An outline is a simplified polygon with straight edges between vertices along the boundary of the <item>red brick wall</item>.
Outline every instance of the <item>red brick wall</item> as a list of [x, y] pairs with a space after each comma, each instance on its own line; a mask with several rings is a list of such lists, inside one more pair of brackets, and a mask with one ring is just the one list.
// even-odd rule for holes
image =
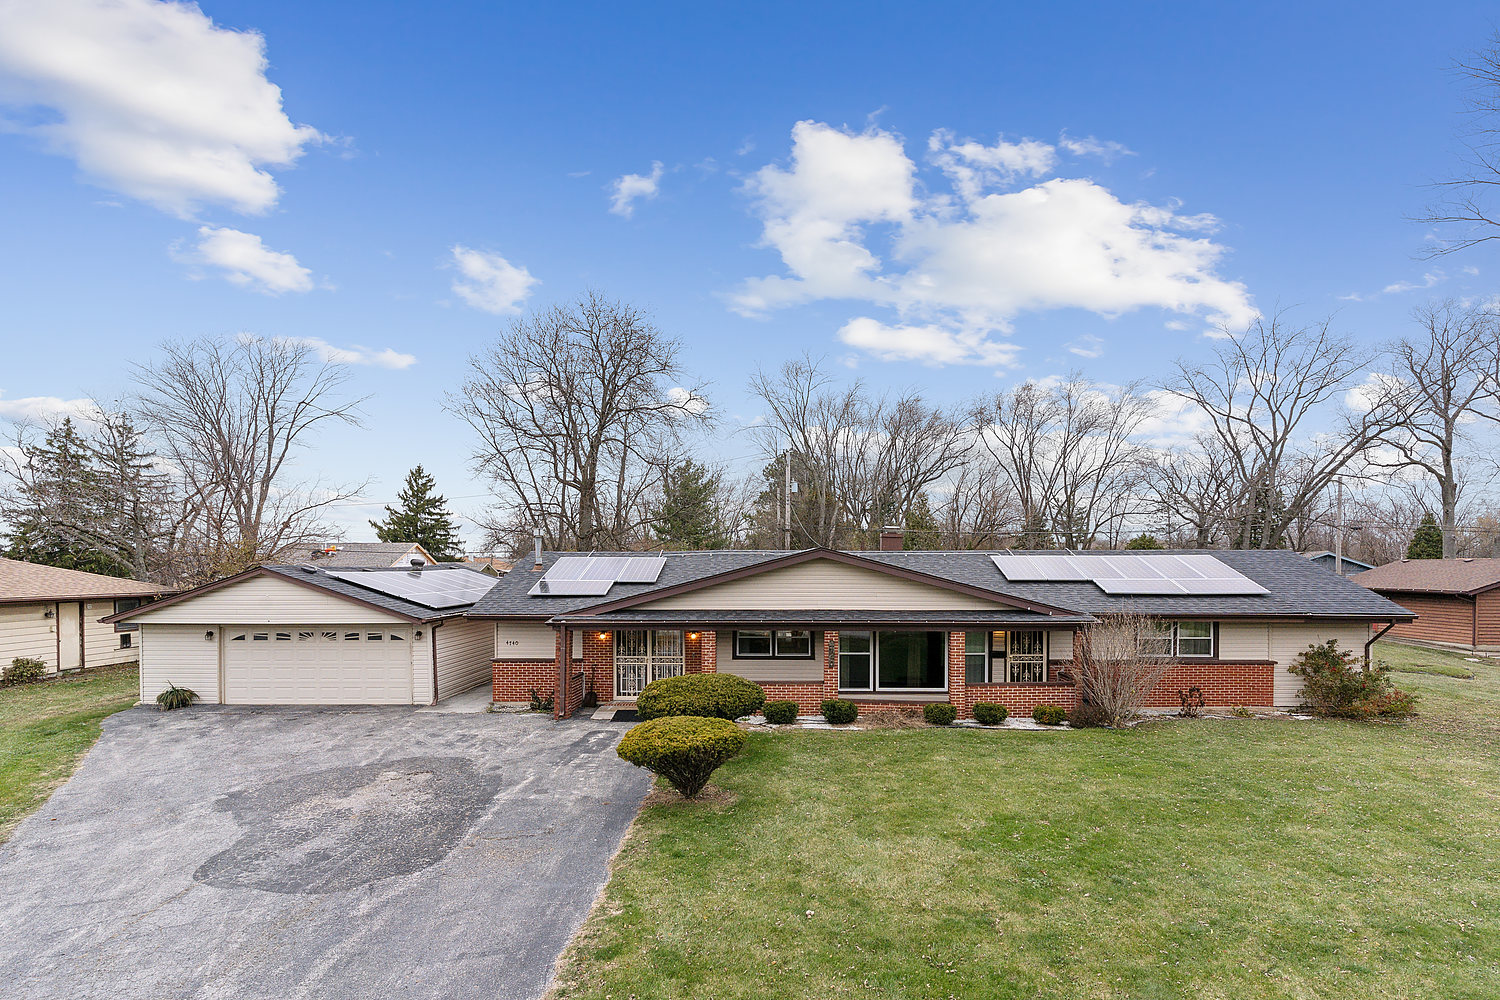
[[605, 704], [614, 701], [613, 632], [601, 632], [597, 629], [588, 629], [583, 632], [582, 650], [583, 654], [583, 668], [588, 677], [589, 689], [596, 692], [599, 702]]
[[1029, 718], [1034, 708], [1041, 704], [1057, 705], [1069, 710], [1077, 705], [1077, 690], [1071, 683], [1056, 682], [1052, 683], [992, 683], [966, 686], [965, 700], [959, 707], [960, 717], [972, 718], [974, 703], [987, 703], [1004, 705], [1012, 716]]
[[1179, 691], [1197, 685], [1202, 691], [1206, 705], [1215, 707], [1244, 706], [1271, 706], [1274, 702], [1273, 690], [1275, 665], [1267, 662], [1244, 663], [1179, 663], [1172, 666], [1147, 699], [1147, 707], [1180, 707]]
[[773, 683], [759, 683], [766, 693], [767, 701], [789, 700], [797, 702], [800, 715], [818, 715], [821, 711], [821, 704], [825, 697], [823, 686], [816, 683]]
[[492, 699], [496, 702], [529, 702], [530, 690], [534, 687], [543, 697], [557, 688], [557, 672], [556, 663], [552, 661], [493, 661]]

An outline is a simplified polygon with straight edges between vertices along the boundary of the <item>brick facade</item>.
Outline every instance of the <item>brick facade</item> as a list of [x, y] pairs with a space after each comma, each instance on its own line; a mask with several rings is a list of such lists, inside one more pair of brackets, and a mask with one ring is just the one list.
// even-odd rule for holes
[[[927, 701], [946, 701], [956, 706], [961, 718], [971, 718], [975, 702], [1004, 704], [1013, 715], [1028, 716], [1038, 704], [1054, 704], [1069, 710], [1077, 705], [1078, 691], [1071, 681], [1057, 680], [1034, 684], [1006, 683], [966, 684], [963, 631], [948, 632], [947, 655], [948, 691], [909, 701], [886, 701], [879, 692], [845, 695], [865, 709], [880, 707], [917, 710]], [[1273, 702], [1274, 665], [1266, 661], [1239, 662], [1182, 662], [1173, 664], [1146, 702], [1149, 707], [1178, 707], [1178, 691], [1199, 686], [1207, 706], [1270, 706]], [[591, 690], [603, 704], [614, 700], [613, 632], [590, 629], [582, 632], [583, 660], [570, 663], [569, 682], [557, 708], [565, 715], [574, 712]], [[543, 697], [558, 690], [557, 661], [496, 661], [493, 665], [493, 699], [497, 702], [527, 702], [534, 687]], [[823, 700], [838, 697], [838, 632], [824, 631], [823, 682], [771, 682], [762, 684], [768, 699], [797, 701], [800, 715], [818, 714]], [[688, 673], [716, 671], [716, 632], [706, 630], [684, 635], [684, 663]], [[1049, 664], [1049, 677], [1055, 678], [1069, 663]], [[559, 629], [555, 655], [563, 654], [564, 633]]]

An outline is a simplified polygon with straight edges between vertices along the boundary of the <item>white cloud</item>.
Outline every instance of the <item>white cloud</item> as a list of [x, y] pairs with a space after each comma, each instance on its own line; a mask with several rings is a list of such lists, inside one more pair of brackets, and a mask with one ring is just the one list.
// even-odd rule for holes
[[914, 339], [931, 347], [933, 363], [990, 364], [984, 345], [1007, 333], [1023, 313], [1075, 308], [1111, 317], [1142, 308], [1159, 308], [1213, 325], [1243, 326], [1257, 315], [1245, 286], [1218, 275], [1226, 249], [1200, 234], [1218, 221], [1206, 214], [1182, 215], [1177, 204], [1127, 203], [1091, 180], [1055, 177], [1019, 188], [1056, 167], [1055, 149], [1034, 139], [983, 145], [936, 132], [928, 143], [933, 162], [946, 176], [954, 193], [929, 194], [899, 136], [877, 128], [856, 133], [807, 120], [793, 127], [790, 163], [763, 167], [747, 184], [763, 224], [762, 244], [779, 252], [787, 272], [748, 280], [731, 296], [732, 307], [746, 316], [819, 299], [850, 299], [893, 309], [903, 326], [867, 321], [852, 333], [896, 357], [917, 358], [908, 349], [894, 350], [888, 330], [925, 330]]
[[1382, 290], [1382, 294], [1397, 294], [1411, 291], [1431, 288], [1448, 279], [1442, 271], [1425, 272], [1420, 282], [1407, 281], [1403, 280], [1388, 285]]
[[654, 160], [650, 175], [626, 174], [613, 181], [610, 187], [611, 193], [610, 212], [629, 219], [633, 215], [635, 201], [643, 198], [649, 200], [654, 199], [659, 191], [659, 183], [663, 173], [663, 163]]
[[1145, 395], [1152, 405], [1152, 413], [1141, 424], [1136, 433], [1139, 439], [1162, 448], [1191, 445], [1199, 434], [1211, 429], [1211, 421], [1207, 413], [1201, 407], [1177, 395], [1161, 390], [1148, 390]]
[[38, 396], [7, 399], [0, 395], [0, 419], [23, 423], [48, 424], [66, 417], [82, 420], [91, 419], [97, 411], [93, 399], [65, 399], [49, 396]]
[[1020, 348], [1013, 344], [997, 341], [984, 331], [957, 331], [934, 325], [913, 326], [909, 325], [890, 326], [868, 317], [859, 317], [848, 322], [838, 332], [838, 337], [844, 343], [887, 361], [915, 361], [929, 365], [970, 364], [1010, 368], [1014, 363]]
[[1093, 335], [1085, 334], [1065, 346], [1070, 352], [1081, 357], [1093, 359], [1101, 357], [1104, 352], [1104, 343], [1103, 339]]
[[710, 406], [709, 401], [704, 397], [680, 386], [674, 386], [667, 390], [666, 397], [667, 401], [680, 409], [684, 415], [700, 415], [706, 412]]
[[198, 230], [199, 240], [189, 251], [174, 247], [173, 255], [181, 262], [200, 267], [216, 268], [231, 283], [267, 294], [277, 295], [287, 292], [308, 292], [314, 287], [312, 272], [300, 264], [292, 254], [277, 251], [267, 248], [259, 236], [230, 228], [202, 226]]
[[1093, 136], [1078, 138], [1070, 137], [1065, 131], [1059, 138], [1058, 147], [1074, 156], [1093, 156], [1102, 160], [1107, 164], [1119, 157], [1137, 155], [1121, 143], [1110, 140], [1101, 140]]
[[417, 362], [415, 355], [398, 352], [390, 348], [377, 350], [360, 345], [351, 345], [347, 347], [338, 347], [316, 337], [289, 338], [313, 349], [321, 360], [328, 362], [379, 367], [396, 370], [404, 370]]
[[262, 213], [277, 203], [279, 188], [268, 168], [291, 166], [307, 145], [323, 138], [314, 127], [294, 124], [283, 111], [281, 90], [266, 78], [265, 40], [257, 32], [220, 29], [195, 4], [131, 0], [13, 0], [0, 5], [0, 102], [15, 110], [6, 127], [36, 137], [52, 152], [74, 159], [87, 179], [182, 217], [191, 217], [198, 205], [219, 204], [243, 213]]
[[471, 307], [495, 314], [518, 313], [533, 287], [540, 283], [524, 266], [514, 265], [498, 254], [476, 250], [462, 245], [455, 245], [450, 249], [453, 261], [461, 276], [453, 281], [451, 289]]

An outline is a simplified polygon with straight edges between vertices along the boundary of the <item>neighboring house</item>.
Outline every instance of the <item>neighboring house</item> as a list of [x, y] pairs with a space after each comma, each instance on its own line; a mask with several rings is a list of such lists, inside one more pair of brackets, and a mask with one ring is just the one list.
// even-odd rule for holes
[[330, 567], [407, 568], [415, 560], [424, 565], [437, 564], [437, 560], [418, 543], [338, 542], [311, 550], [308, 557], [317, 565]]
[[53, 673], [136, 661], [138, 655], [134, 625], [100, 624], [100, 618], [128, 610], [163, 595], [164, 589], [156, 585], [97, 574], [0, 558], [0, 668], [9, 666], [13, 659], [24, 657], [44, 660]]
[[462, 562], [466, 565], [495, 576], [503, 575], [513, 569], [514, 561], [496, 556], [471, 556], [463, 556]]
[[464, 618], [465, 611], [496, 582], [492, 577], [451, 563], [401, 569], [310, 565], [260, 567], [105, 620], [139, 627], [141, 699], [149, 702], [170, 683], [192, 689], [205, 704], [429, 704], [492, 679], [493, 625]]
[[763, 685], [769, 698], [796, 700], [804, 713], [816, 713], [823, 699], [838, 696], [869, 706], [910, 706], [949, 701], [967, 718], [975, 701], [997, 702], [1026, 715], [1040, 702], [1072, 707], [1078, 696], [1070, 670], [1074, 644], [1100, 613], [1131, 611], [1157, 616], [1166, 626], [1160, 645], [1173, 667], [1149, 699], [1153, 706], [1177, 706], [1179, 689], [1198, 686], [1211, 706], [1295, 706], [1301, 683], [1286, 668], [1309, 645], [1336, 638], [1344, 648], [1366, 655], [1373, 628], [1411, 620], [1413, 613], [1288, 551], [990, 552], [901, 551], [897, 534], [882, 538], [883, 552], [714, 550], [658, 553], [540, 553], [517, 564], [467, 614], [494, 624], [494, 701], [523, 702], [531, 690], [555, 693], [558, 714], [569, 714], [592, 692], [602, 702], [631, 700], [654, 678], [694, 672], [735, 673]]
[[[1373, 569], [1373, 565], [1344, 555], [1341, 557], [1332, 551], [1322, 550], [1301, 553], [1310, 561], [1332, 572], [1340, 573], [1344, 576], [1351, 577], [1358, 573]], [[1338, 568], [1341, 561], [1342, 569]]]
[[1488, 652], [1500, 652], [1500, 558], [1399, 560], [1354, 576], [1353, 581], [1416, 612], [1417, 620], [1396, 624], [1392, 637]]

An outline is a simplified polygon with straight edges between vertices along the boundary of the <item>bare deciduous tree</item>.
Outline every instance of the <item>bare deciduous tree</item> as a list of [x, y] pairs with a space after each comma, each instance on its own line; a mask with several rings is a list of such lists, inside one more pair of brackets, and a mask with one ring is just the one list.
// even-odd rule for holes
[[1493, 378], [1500, 355], [1500, 325], [1491, 309], [1446, 300], [1417, 308], [1413, 316], [1422, 328], [1422, 335], [1397, 342], [1389, 349], [1392, 361], [1388, 377], [1403, 418], [1385, 438], [1396, 454], [1394, 460], [1373, 459], [1378, 466], [1421, 470], [1432, 478], [1438, 491], [1438, 520], [1444, 536], [1443, 557], [1453, 558], [1459, 504], [1466, 481], [1477, 473], [1472, 463], [1465, 463], [1459, 453], [1460, 444], [1473, 444], [1470, 426], [1476, 422], [1499, 423]]
[[1048, 385], [1029, 381], [972, 404], [970, 414], [979, 448], [996, 464], [1020, 506], [1022, 547], [1043, 547], [1054, 544], [1072, 548], [1088, 549], [1138, 511], [1137, 497], [1147, 454], [1134, 438], [1151, 411], [1150, 401], [1141, 394], [1139, 382], [1119, 387], [1102, 386], [1074, 372], [1059, 383]]
[[867, 543], [881, 526], [903, 517], [929, 486], [942, 480], [962, 464], [968, 449], [963, 427], [938, 408], [931, 407], [914, 391], [891, 397], [873, 397], [859, 380], [841, 390], [832, 388], [832, 379], [815, 359], [807, 357], [785, 363], [774, 375], [759, 370], [751, 377], [750, 390], [766, 404], [768, 420], [757, 436], [768, 460], [783, 454], [784, 442], [790, 441], [812, 502], [793, 506], [805, 523], [795, 525], [800, 536], [830, 548], [846, 542]]
[[[1133, 612], [1119, 612], [1099, 615], [1098, 622], [1081, 635], [1074, 652], [1074, 667], [1080, 699], [1100, 711], [1108, 726], [1123, 726], [1136, 716], [1171, 667], [1170, 626], [1151, 616]], [[1167, 641], [1165, 650], [1158, 645], [1164, 637]]]
[[1500, 188], [1500, 34], [1495, 34], [1487, 45], [1456, 65], [1456, 69], [1470, 87], [1465, 109], [1466, 125], [1461, 136], [1467, 150], [1456, 176], [1437, 185], [1444, 195], [1419, 221], [1449, 235], [1439, 241], [1425, 245], [1419, 254], [1428, 259], [1460, 251], [1500, 238], [1500, 213], [1490, 204], [1495, 191]]
[[669, 459], [670, 446], [690, 427], [707, 423], [709, 410], [700, 384], [683, 387], [678, 342], [666, 336], [637, 308], [590, 291], [571, 304], [554, 306], [516, 321], [494, 346], [470, 360], [470, 376], [448, 406], [479, 434], [474, 459], [476, 470], [492, 483], [497, 505], [485, 526], [497, 540], [538, 529], [550, 547], [584, 549], [626, 547], [638, 538], [650, 518], [648, 499]]
[[[1228, 463], [1229, 480], [1227, 520], [1229, 544], [1238, 548], [1278, 548], [1293, 521], [1310, 509], [1333, 481], [1401, 422], [1397, 396], [1388, 384], [1379, 380], [1363, 385], [1360, 407], [1340, 406], [1338, 396], [1351, 387], [1373, 359], [1347, 338], [1333, 334], [1327, 321], [1307, 327], [1293, 327], [1279, 313], [1240, 332], [1225, 331], [1212, 361], [1201, 363], [1178, 362], [1176, 376], [1163, 388], [1199, 408], [1209, 420], [1212, 436]], [[1325, 416], [1333, 418], [1330, 427], [1314, 426]]]
[[194, 554], [195, 567], [187, 572], [198, 580], [223, 575], [317, 541], [328, 533], [322, 518], [329, 506], [355, 496], [364, 485], [342, 487], [293, 478], [293, 458], [324, 424], [358, 424], [358, 402], [340, 398], [348, 376], [346, 365], [319, 361], [312, 346], [295, 340], [242, 337], [229, 341], [208, 338], [163, 344], [160, 360], [135, 367], [138, 417], [158, 442], [161, 455], [178, 479], [186, 511], [179, 519], [178, 548]]

